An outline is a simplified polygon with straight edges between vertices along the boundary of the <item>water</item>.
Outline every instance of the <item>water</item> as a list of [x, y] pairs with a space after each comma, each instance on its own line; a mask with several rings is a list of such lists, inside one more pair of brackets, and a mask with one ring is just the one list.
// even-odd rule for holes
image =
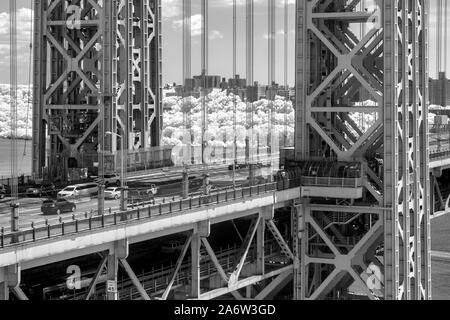
[[[32, 159], [32, 142], [30, 141], [18, 140], [17, 143], [18, 149], [17, 154], [18, 170], [18, 174], [31, 175]], [[11, 141], [7, 139], [0, 139], [0, 177], [11, 177]], [[24, 157], [24, 149], [26, 146], [26, 153]]]

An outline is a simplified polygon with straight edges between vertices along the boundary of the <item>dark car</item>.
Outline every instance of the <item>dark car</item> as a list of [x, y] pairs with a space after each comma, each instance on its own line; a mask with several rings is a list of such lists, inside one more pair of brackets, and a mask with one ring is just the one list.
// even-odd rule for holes
[[6, 197], [7, 191], [7, 187], [6, 189], [5, 185], [0, 185], [0, 199], [4, 199]]
[[37, 184], [32, 187], [28, 188], [26, 191], [27, 196], [32, 197], [44, 197], [42, 196], [50, 197], [55, 195], [57, 190], [54, 184]]
[[133, 204], [151, 201], [153, 201], [155, 197], [155, 193], [156, 187], [155, 188], [145, 189], [130, 189], [129, 191], [128, 198], [129, 202]]
[[[238, 170], [245, 169], [249, 168], [250, 164], [246, 163], [239, 163], [235, 162], [235, 169]], [[261, 163], [257, 163], [253, 165], [258, 169], [263, 167], [263, 164]], [[233, 165], [229, 165], [228, 169], [231, 171], [232, 169], [233, 171]]]
[[76, 205], [73, 203], [64, 199], [60, 199], [56, 200], [48, 199], [50, 200], [45, 200], [42, 205], [41, 210], [42, 211], [44, 215], [51, 215], [56, 214], [58, 215], [65, 212], [74, 212], [76, 209]]
[[[244, 169], [248, 168], [248, 164], [244, 163], [235, 163], [235, 169], [237, 170]], [[231, 170], [233, 170], [233, 165], [229, 165], [228, 169]]]

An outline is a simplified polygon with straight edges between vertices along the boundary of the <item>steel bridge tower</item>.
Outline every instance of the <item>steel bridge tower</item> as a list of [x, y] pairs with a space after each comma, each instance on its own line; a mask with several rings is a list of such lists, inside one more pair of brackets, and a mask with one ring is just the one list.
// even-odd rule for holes
[[[117, 152], [120, 148], [119, 137], [124, 136], [125, 147], [129, 150], [140, 150], [159, 145], [162, 125], [161, 82], [161, 9], [159, 0], [112, 0], [108, 1], [94, 0], [35, 0], [34, 56], [33, 125], [33, 173], [40, 177], [45, 176], [67, 180], [70, 169], [93, 168], [102, 160], [99, 154], [104, 154], [105, 170], [114, 171], [117, 167]], [[107, 136], [107, 132], [118, 133]]]
[[303, 198], [295, 206], [293, 214], [299, 233], [299, 240], [294, 251], [302, 257], [295, 276], [296, 298], [303, 299], [340, 298], [351, 292], [364, 294], [374, 299], [431, 299], [430, 217], [430, 199], [428, 133], [428, 46], [429, 0], [387, 0], [373, 1], [377, 6], [367, 6], [368, 1], [360, 0], [352, 1], [306, 0], [296, 2], [296, 136], [295, 143], [296, 161], [323, 162], [332, 159], [347, 164], [346, 169], [359, 164], [362, 169], [361, 184], [335, 186], [331, 177], [319, 193], [310, 187], [302, 187]]

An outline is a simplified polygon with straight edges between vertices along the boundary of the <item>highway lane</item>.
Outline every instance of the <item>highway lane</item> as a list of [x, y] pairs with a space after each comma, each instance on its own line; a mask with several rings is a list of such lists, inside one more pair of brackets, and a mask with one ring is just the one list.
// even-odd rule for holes
[[[55, 215], [44, 215], [41, 211], [40, 206], [44, 199], [32, 199], [40, 201], [35, 206], [26, 208], [20, 209], [20, 227], [29, 227], [33, 221], [36, 226], [40, 225], [44, 225], [46, 218], [51, 223], [52, 221], [56, 221], [60, 218]], [[97, 213], [98, 199], [84, 199], [86, 200], [74, 201], [77, 210], [73, 213], [64, 213], [59, 216], [64, 220], [62, 221], [70, 221], [73, 214], [76, 217], [84, 215], [86, 212], [90, 213], [92, 211]], [[9, 203], [7, 210], [2, 210], [0, 214], [0, 226], [8, 230], [10, 224]], [[118, 210], [120, 205], [120, 200], [110, 200], [112, 201], [105, 200], [105, 208], [113, 210]], [[5, 209], [3, 205], [1, 209]]]
[[[53, 215], [43, 215], [40, 208], [44, 198], [22, 198], [19, 202], [21, 203], [19, 224], [21, 228], [29, 228], [32, 222], [36, 227], [45, 225], [46, 219], [49, 224], [57, 223], [60, 218], [64, 222], [69, 222], [76, 218], [81, 218], [86, 216], [86, 214], [95, 216], [97, 215], [98, 199], [85, 199], [78, 201], [74, 201], [76, 205], [76, 212], [63, 213], [59, 216]], [[181, 184], [179, 180], [171, 183], [167, 183], [158, 187], [158, 193], [155, 199], [156, 204], [175, 199], [175, 201], [181, 199]], [[211, 183], [221, 187], [232, 184], [232, 173], [229, 169], [219, 171], [212, 173]], [[5, 232], [10, 229], [10, 208], [8, 199], [4, 199], [0, 204], [0, 227], [4, 228]], [[105, 211], [118, 212], [120, 207], [120, 200], [105, 200]], [[241, 184], [246, 182], [248, 177], [248, 169], [242, 169], [236, 171], [236, 183]], [[153, 176], [140, 178], [138, 182], [142, 184], [148, 184], [153, 183]], [[190, 186], [190, 193], [198, 193], [202, 185], [197, 183]], [[265, 175], [271, 172], [269, 168], [263, 168], [256, 171], [256, 175]]]

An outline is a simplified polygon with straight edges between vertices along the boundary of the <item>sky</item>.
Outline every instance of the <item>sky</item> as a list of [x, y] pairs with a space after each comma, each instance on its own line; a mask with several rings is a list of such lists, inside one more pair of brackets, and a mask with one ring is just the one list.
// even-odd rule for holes
[[[208, 73], [212, 75], [218, 75], [228, 78], [232, 76], [232, 0], [209, 0], [209, 68]], [[163, 16], [163, 83], [180, 83], [182, 79], [182, 25], [181, 6], [182, 0], [162, 0]], [[255, 80], [265, 85], [268, 79], [267, 54], [267, 0], [255, 0]], [[29, 49], [32, 13], [31, 6], [32, 0], [17, 0], [18, 14], [18, 39], [19, 83], [24, 84], [28, 83], [30, 53]], [[9, 83], [9, 2], [4, 0], [0, 2], [0, 83]], [[283, 52], [284, 42], [284, 0], [276, 0], [276, 81], [282, 85], [284, 77], [284, 56]], [[192, 75], [200, 74], [200, 0], [193, 0], [192, 11]], [[245, 0], [237, 0], [238, 8], [238, 50], [237, 73], [245, 79]], [[293, 86], [295, 74], [294, 64], [295, 54], [295, 0], [288, 0], [289, 6], [289, 19], [288, 34], [289, 38], [288, 61], [288, 76], [289, 84]], [[437, 40], [436, 23], [437, 1], [431, 1], [430, 28], [430, 73], [433, 78], [436, 74], [436, 46]], [[450, 60], [446, 71], [450, 74]]]

